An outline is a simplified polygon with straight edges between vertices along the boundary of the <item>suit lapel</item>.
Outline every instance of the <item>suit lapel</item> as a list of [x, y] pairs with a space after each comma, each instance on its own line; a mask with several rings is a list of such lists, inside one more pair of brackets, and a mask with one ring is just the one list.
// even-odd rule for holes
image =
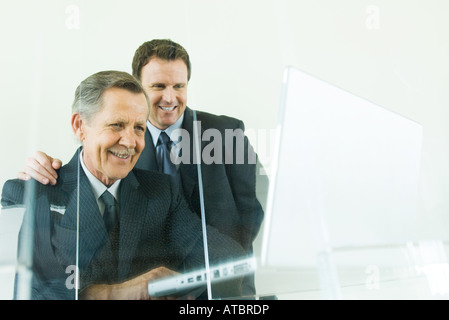
[[[95, 198], [88, 180], [81, 167], [79, 161], [79, 150], [69, 163], [61, 169], [58, 182], [62, 183], [61, 189], [65, 195], [67, 200], [66, 210], [58, 225], [55, 226], [55, 234], [53, 238], [56, 248], [60, 248], [59, 256], [63, 258], [65, 249], [68, 255], [64, 257], [64, 261], [72, 260], [75, 254], [78, 233], [79, 235], [79, 264], [80, 268], [84, 268], [90, 261], [99, 248], [107, 244], [107, 233]], [[73, 262], [68, 263], [73, 265]]]
[[[179, 169], [184, 193], [187, 199], [189, 200], [197, 186], [197, 164], [193, 162], [193, 110], [186, 106], [182, 128], [186, 130], [189, 134], [190, 144], [190, 162], [187, 164], [182, 162]], [[135, 167], [140, 169], [147, 170], [158, 171], [156, 157], [155, 149], [151, 135], [147, 127], [145, 134], [145, 147], [138, 160]], [[203, 149], [206, 143], [200, 140], [202, 146], [201, 150]], [[201, 128], [201, 137], [205, 129]], [[201, 116], [198, 112], [197, 116]]]
[[140, 156], [137, 162], [135, 167], [140, 169], [147, 170], [152, 170], [156, 171], [158, 170], [157, 166], [155, 149], [151, 135], [148, 129], [148, 127], [145, 132], [145, 147]]
[[131, 263], [133, 259], [139, 241], [144, 219], [146, 212], [148, 199], [139, 190], [139, 184], [132, 170], [125, 179], [122, 180], [120, 187], [120, 237], [119, 241], [120, 245], [119, 254], [119, 278], [122, 279], [130, 272]]
[[[190, 108], [186, 107], [184, 114], [184, 118], [182, 128], [189, 132], [190, 140], [190, 161], [188, 164], [182, 163], [180, 167], [180, 172], [182, 180], [182, 184], [185, 196], [187, 199], [191, 199], [193, 193], [198, 187], [198, 173], [197, 164], [193, 162], [194, 156], [194, 143], [193, 112]], [[201, 140], [205, 129], [201, 126], [199, 139], [201, 146], [200, 150], [202, 151], [207, 143]], [[197, 111], [197, 121], [201, 121], [199, 113]], [[201, 157], [201, 151], [200, 154]]]

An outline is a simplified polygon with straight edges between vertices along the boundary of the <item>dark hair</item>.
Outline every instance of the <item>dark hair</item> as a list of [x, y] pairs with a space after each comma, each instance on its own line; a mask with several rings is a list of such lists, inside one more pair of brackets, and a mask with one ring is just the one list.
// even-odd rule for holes
[[147, 100], [147, 105], [149, 105], [147, 96], [138, 80], [128, 73], [120, 71], [115, 71], [102, 71], [94, 74], [88, 77], [80, 83], [75, 92], [75, 97], [72, 106], [72, 113], [79, 113], [89, 122], [95, 114], [101, 110], [102, 106], [102, 96], [107, 89], [114, 88], [119, 88], [127, 90], [133, 93], [143, 93]]
[[183, 60], [187, 67], [188, 77], [188, 81], [190, 80], [191, 72], [191, 65], [188, 53], [181, 45], [169, 39], [156, 39], [149, 41], [145, 42], [136, 50], [133, 58], [132, 67], [132, 75], [141, 81], [141, 71], [144, 66], [149, 62], [151, 58], [156, 57], [167, 61], [171, 61], [179, 59]]

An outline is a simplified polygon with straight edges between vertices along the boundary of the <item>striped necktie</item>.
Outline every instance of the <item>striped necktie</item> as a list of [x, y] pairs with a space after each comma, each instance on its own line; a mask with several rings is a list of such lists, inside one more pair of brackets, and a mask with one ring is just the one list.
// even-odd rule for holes
[[116, 223], [117, 213], [116, 207], [115, 200], [114, 196], [107, 190], [100, 197], [105, 205], [105, 209], [103, 215], [103, 219], [105, 223], [106, 228], [108, 231], [108, 233], [110, 233], [114, 227], [115, 223]]

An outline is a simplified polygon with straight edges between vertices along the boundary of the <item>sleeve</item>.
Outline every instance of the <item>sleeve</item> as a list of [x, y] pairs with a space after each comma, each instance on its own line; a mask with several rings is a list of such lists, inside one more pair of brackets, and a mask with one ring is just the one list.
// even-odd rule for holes
[[13, 179], [11, 180], [7, 180], [3, 186], [1, 199], [1, 203], [2, 207], [7, 207], [11, 206], [24, 205], [24, 198], [25, 182], [21, 180], [17, 179]]
[[[256, 178], [257, 174], [256, 170], [260, 165], [257, 155], [248, 138], [245, 134], [245, 127], [243, 122], [239, 120], [237, 127], [234, 131], [234, 137], [233, 141], [229, 141], [225, 140], [225, 154], [231, 154], [232, 158], [225, 159], [226, 172], [240, 219], [239, 226], [241, 230], [240, 235], [240, 241], [245, 247], [250, 248], [259, 231], [263, 218], [264, 214], [262, 206], [256, 195]], [[226, 152], [231, 149], [233, 152]]]
[[[204, 266], [204, 254], [205, 256], [201, 217], [191, 210], [182, 195], [176, 187], [172, 187], [172, 193], [173, 197], [172, 202], [170, 227], [170, 236], [171, 242], [175, 248], [175, 252], [180, 252], [185, 259], [184, 266], [190, 269], [200, 266]], [[210, 263], [218, 263], [232, 259], [242, 257], [246, 254], [241, 245], [230, 237], [220, 232], [214, 227], [207, 225], [207, 243]]]
[[[206, 226], [207, 242], [204, 240], [201, 219], [197, 214], [190, 210], [182, 196], [176, 198], [173, 214], [173, 227], [172, 241], [177, 248], [176, 251], [183, 251], [184, 255], [182, 266], [185, 270], [178, 270], [181, 272], [188, 272], [205, 268], [206, 255], [205, 244], [207, 248], [208, 259], [210, 266], [218, 265], [222, 263], [228, 263], [248, 256], [246, 252], [241, 245], [229, 236], [219, 232], [217, 229], [209, 225]], [[241, 296], [242, 290], [243, 276], [212, 284], [212, 296], [215, 298], [232, 297]], [[205, 291], [200, 299], [205, 298], [207, 292]]]

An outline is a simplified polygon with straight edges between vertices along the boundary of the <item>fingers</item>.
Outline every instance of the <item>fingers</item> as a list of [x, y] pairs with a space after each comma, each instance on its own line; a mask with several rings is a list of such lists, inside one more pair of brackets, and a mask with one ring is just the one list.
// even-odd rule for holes
[[[60, 169], [62, 165], [62, 161], [58, 159], [53, 159], [52, 164], [52, 168], [56, 170]], [[57, 177], [57, 174], [56, 175]]]
[[25, 181], [30, 179], [31, 177], [24, 172], [20, 172], [17, 174], [17, 178], [21, 180], [25, 180]]
[[[144, 276], [147, 283], [151, 281], [164, 278], [171, 276], [178, 275], [179, 273], [165, 267], [158, 267], [154, 269], [153, 269], [145, 274]], [[178, 296], [172, 296], [153, 297], [149, 296], [151, 300], [175, 300], [179, 298]]]
[[158, 267], [151, 270], [147, 272], [144, 276], [147, 281], [150, 281], [167, 277], [172, 276], [180, 274], [172, 270], [162, 266], [163, 267]]
[[59, 169], [62, 164], [61, 160], [53, 158], [40, 151], [35, 151], [32, 156], [28, 158], [22, 172], [18, 173], [17, 177], [22, 180], [29, 180], [31, 177], [43, 184], [47, 184], [56, 185], [57, 174], [55, 170]]
[[30, 164], [30, 161], [27, 161], [27, 163], [23, 170], [25, 171], [23, 171], [18, 173], [17, 177], [22, 180], [28, 180], [31, 178], [33, 178], [39, 182], [43, 184], [47, 184], [50, 183], [53, 185], [57, 184], [56, 183], [56, 179], [51, 174], [44, 170], [38, 171], [32, 165], [34, 164]]

